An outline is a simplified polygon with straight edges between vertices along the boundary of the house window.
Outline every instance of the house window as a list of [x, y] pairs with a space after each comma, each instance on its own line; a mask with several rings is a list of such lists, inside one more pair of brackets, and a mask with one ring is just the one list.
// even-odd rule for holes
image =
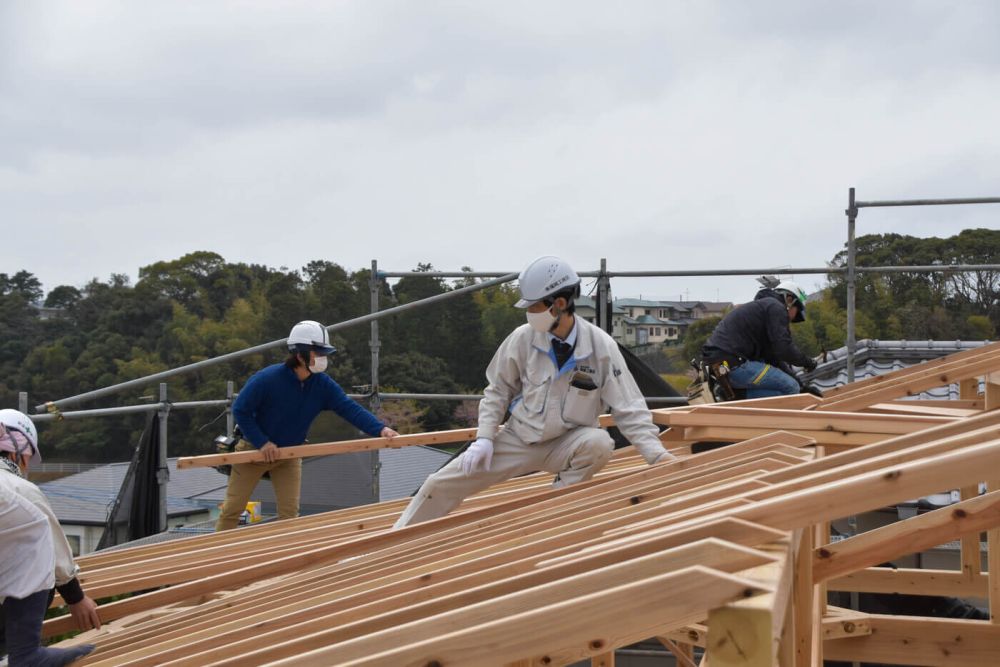
[[66, 538], [71, 550], [73, 556], [80, 556], [81, 542], [80, 536], [76, 535], [71, 535], [67, 534]]
[[668, 329], [668, 336], [673, 337], [677, 335], [677, 329], [672, 327]]
[[656, 336], [660, 336], [661, 334], [661, 329], [658, 327], [656, 327], [654, 331], [654, 335]]
[[626, 330], [626, 334], [628, 335], [632, 335], [633, 331], [633, 329], [631, 328], [627, 328]]
[[644, 309], [644, 313], [647, 315], [651, 315], [651, 309]]

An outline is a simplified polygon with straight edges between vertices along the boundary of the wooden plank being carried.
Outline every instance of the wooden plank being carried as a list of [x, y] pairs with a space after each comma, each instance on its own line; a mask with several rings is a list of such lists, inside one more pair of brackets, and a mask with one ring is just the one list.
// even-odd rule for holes
[[[410, 446], [444, 444], [467, 441], [476, 437], [477, 428], [468, 428], [397, 436], [393, 438], [366, 438], [336, 442], [311, 444], [279, 448], [277, 459], [290, 459], [392, 448], [401, 448]], [[248, 451], [178, 458], [177, 468], [203, 467], [265, 461], [259, 450]]]
[[[466, 428], [395, 436], [394, 438], [374, 437], [334, 442], [282, 447], [278, 449], [277, 459], [292, 459], [385, 449], [392, 449], [408, 447], [459, 443], [475, 439], [478, 428]], [[258, 450], [185, 457], [177, 458], [177, 469], [256, 462], [264, 462], [264, 457]], [[599, 424], [605, 428], [614, 425], [613, 415], [599, 415]]]

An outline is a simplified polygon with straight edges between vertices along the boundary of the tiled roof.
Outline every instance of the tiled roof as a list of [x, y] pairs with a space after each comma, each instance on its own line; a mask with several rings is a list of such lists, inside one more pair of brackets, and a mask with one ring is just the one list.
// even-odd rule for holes
[[[49, 500], [57, 517], [63, 523], [74, 524], [100, 525], [105, 523], [109, 509], [117, 496], [130, 464], [124, 462], [105, 465], [39, 485]], [[192, 499], [201, 493], [220, 488], [225, 489], [227, 478], [211, 468], [195, 468], [176, 470], [176, 457], [167, 460], [170, 476], [168, 484], [167, 516], [181, 516], [204, 511], [206, 504]]]
[[699, 302], [687, 302], [652, 300], [624, 298], [614, 300], [615, 305], [623, 307], [672, 308], [683, 311], [689, 311]]
[[[964, 350], [980, 347], [990, 341], [887, 340], [858, 340], [855, 358], [855, 380], [860, 380], [915, 365], [927, 360], [934, 359]], [[846, 346], [827, 353], [826, 361], [818, 365], [817, 369], [805, 377], [822, 391], [847, 383], [846, 354]], [[957, 399], [959, 395], [958, 384], [931, 389], [911, 398], [918, 399]]]
[[629, 325], [635, 325], [674, 326], [679, 327], [688, 326], [692, 320], [684, 320], [662, 319], [656, 318], [650, 315], [643, 315], [636, 318], [624, 318], [624, 322]]
[[[594, 298], [587, 296], [579, 296], [575, 302], [577, 307], [596, 309], [596, 301]], [[625, 311], [619, 306], [617, 302], [612, 302], [612, 314], [624, 314]]]

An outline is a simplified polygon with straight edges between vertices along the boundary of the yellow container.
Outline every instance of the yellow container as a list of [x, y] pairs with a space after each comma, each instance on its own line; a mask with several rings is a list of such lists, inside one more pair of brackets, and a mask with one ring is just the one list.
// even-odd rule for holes
[[261, 503], [258, 501], [251, 501], [246, 504], [247, 519], [247, 523], [255, 523], [261, 521], [262, 518], [261, 513]]

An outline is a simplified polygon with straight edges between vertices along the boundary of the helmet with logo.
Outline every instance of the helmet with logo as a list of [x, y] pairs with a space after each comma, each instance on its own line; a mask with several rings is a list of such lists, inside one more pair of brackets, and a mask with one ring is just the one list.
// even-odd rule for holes
[[7, 451], [12, 452], [19, 457], [30, 450], [32, 463], [39, 463], [41, 459], [38, 443], [37, 429], [31, 419], [23, 413], [14, 409], [1, 409], [0, 414], [0, 451]]
[[331, 355], [337, 350], [330, 342], [329, 334], [325, 327], [316, 321], [306, 320], [298, 323], [293, 327], [287, 340], [287, 345], [290, 352], [308, 355], [311, 350], [321, 355]]
[[795, 283], [791, 281], [781, 281], [773, 290], [783, 297], [793, 297], [794, 303], [786, 305], [793, 305], [797, 306], [798, 310], [793, 322], [801, 322], [806, 320], [805, 307], [807, 296], [803, 290]]
[[580, 295], [580, 279], [574, 270], [561, 258], [553, 256], [542, 256], [532, 261], [519, 275], [519, 287], [521, 299], [514, 304], [516, 308], [526, 308], [536, 303], [566, 292], [570, 301]]

